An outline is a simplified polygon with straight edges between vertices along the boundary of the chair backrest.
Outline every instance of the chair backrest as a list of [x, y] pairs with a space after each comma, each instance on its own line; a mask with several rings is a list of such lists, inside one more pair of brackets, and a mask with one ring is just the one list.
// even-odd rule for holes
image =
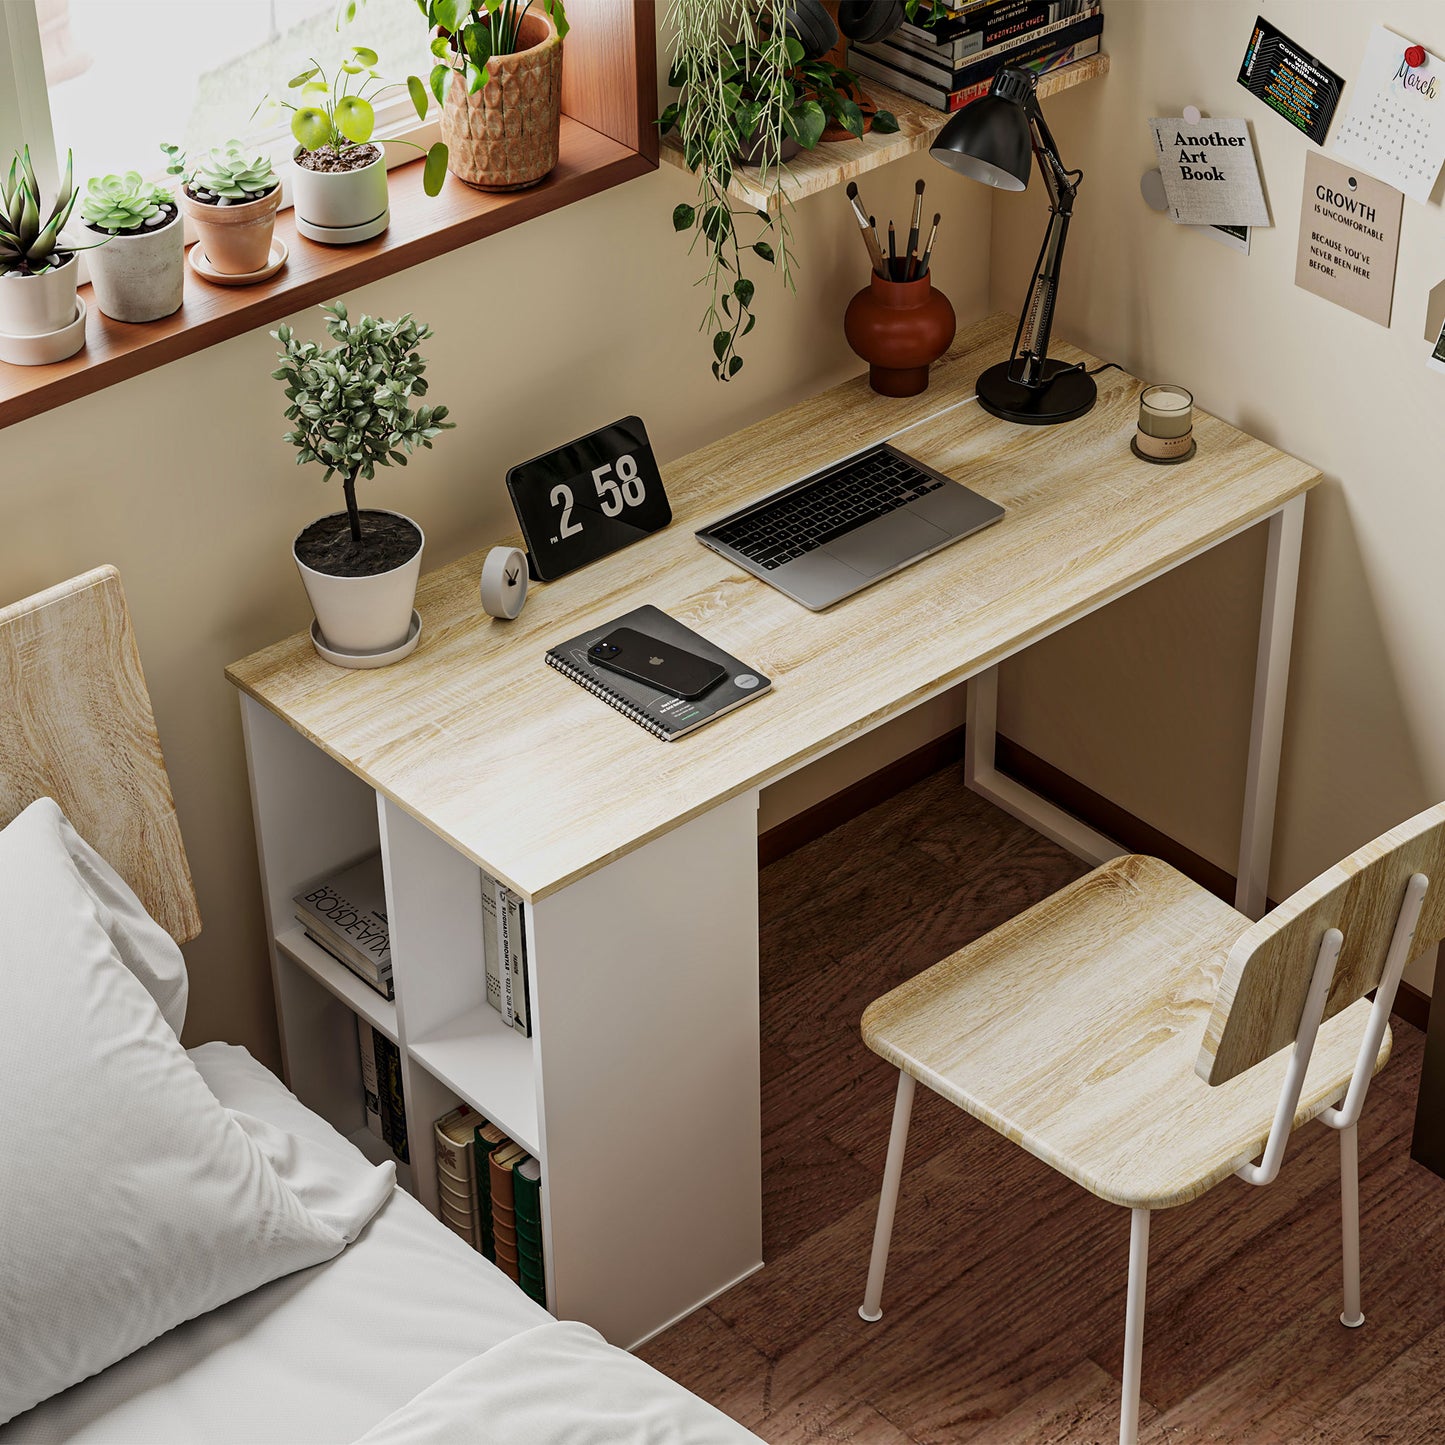
[[1294, 1042], [1323, 936], [1332, 927], [1344, 936], [1323, 1018], [1329, 1019], [1378, 986], [1409, 879], [1418, 872], [1430, 880], [1410, 954], [1416, 956], [1445, 936], [1445, 803], [1440, 803], [1379, 837], [1315, 879], [1246, 930], [1234, 944], [1218, 987], [1196, 1066], [1198, 1075], [1214, 1086], [1228, 1081]]
[[149, 698], [118, 571], [107, 565], [0, 610], [0, 827], [40, 796], [53, 797], [79, 833], [124, 877], [153, 917], [180, 943], [200, 932], [200, 916]]

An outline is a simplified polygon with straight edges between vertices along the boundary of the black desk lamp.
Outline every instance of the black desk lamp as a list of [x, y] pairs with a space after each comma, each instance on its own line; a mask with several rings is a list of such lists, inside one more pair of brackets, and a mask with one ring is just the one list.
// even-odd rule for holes
[[1050, 359], [1047, 355], [1064, 244], [1082, 171], [1065, 169], [1035, 93], [1036, 77], [1024, 69], [1005, 67], [996, 74], [988, 94], [970, 104], [946, 124], [930, 149], [933, 157], [954, 170], [1002, 190], [1024, 191], [1031, 171], [1031, 153], [1037, 162], [1050, 198], [1050, 221], [1014, 341], [1012, 359], [986, 369], [977, 380], [978, 401], [989, 413], [1020, 424], [1045, 425], [1069, 421], [1089, 411], [1097, 400], [1094, 380], [1079, 366]]

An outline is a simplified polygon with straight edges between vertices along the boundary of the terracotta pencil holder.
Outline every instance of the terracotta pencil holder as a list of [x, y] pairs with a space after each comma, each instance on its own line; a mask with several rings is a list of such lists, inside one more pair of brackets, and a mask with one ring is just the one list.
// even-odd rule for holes
[[933, 288], [929, 273], [909, 282], [892, 281], [873, 273], [869, 284], [852, 298], [845, 313], [844, 332], [850, 347], [869, 364], [871, 388], [882, 395], [897, 397], [913, 396], [927, 390], [929, 366], [945, 352], [956, 334], [955, 312], [945, 295]]

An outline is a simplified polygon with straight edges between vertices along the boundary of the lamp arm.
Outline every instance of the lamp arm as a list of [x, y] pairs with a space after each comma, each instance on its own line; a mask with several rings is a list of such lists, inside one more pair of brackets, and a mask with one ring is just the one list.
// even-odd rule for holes
[[1050, 199], [1050, 219], [1014, 339], [1012, 377], [1027, 386], [1036, 386], [1043, 382], [1063, 252], [1074, 201], [1083, 173], [1065, 168], [1036, 98], [1031, 91], [1024, 107], [1028, 121], [1033, 152]]

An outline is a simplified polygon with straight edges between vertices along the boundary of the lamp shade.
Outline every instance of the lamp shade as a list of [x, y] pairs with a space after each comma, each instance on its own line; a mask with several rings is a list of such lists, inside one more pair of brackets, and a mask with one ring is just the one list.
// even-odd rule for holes
[[1024, 108], [1014, 100], [991, 93], [967, 105], [945, 125], [930, 149], [932, 157], [953, 170], [996, 188], [1012, 191], [1024, 191], [1031, 171], [1032, 145], [1029, 123]]

